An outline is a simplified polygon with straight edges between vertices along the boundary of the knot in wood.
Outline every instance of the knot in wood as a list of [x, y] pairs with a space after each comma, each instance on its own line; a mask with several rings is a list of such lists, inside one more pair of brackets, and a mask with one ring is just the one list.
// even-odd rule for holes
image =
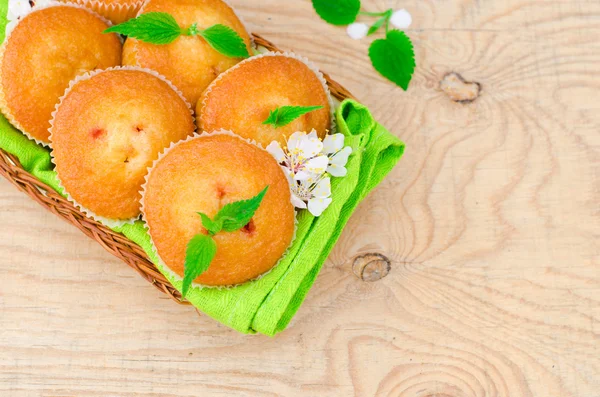
[[476, 100], [480, 95], [482, 88], [481, 83], [467, 81], [459, 74], [455, 72], [450, 72], [444, 76], [440, 82], [440, 89], [453, 101], [458, 103], [467, 104]]
[[366, 253], [355, 258], [353, 262], [353, 273], [364, 282], [375, 282], [387, 276], [391, 269], [391, 262], [387, 257], [379, 253]]

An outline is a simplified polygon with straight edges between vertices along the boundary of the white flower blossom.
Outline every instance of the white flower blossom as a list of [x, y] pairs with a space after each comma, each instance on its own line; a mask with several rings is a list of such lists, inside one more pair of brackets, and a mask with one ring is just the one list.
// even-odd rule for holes
[[287, 150], [285, 153], [277, 141], [274, 141], [266, 148], [277, 160], [290, 170], [293, 179], [297, 181], [310, 179], [312, 176], [323, 174], [327, 169], [329, 162], [329, 158], [325, 155], [321, 153], [323, 149], [323, 144], [314, 130], [309, 134], [302, 132], [297, 132], [293, 134], [288, 138]]
[[32, 8], [28, 0], [9, 0], [8, 4], [8, 8], [7, 17], [8, 21], [14, 21], [27, 14]]
[[26, 15], [31, 11], [33, 7], [37, 7], [46, 5], [52, 3], [52, 0], [9, 0], [8, 3], [7, 19], [8, 21], [5, 32], [8, 34], [12, 31], [17, 24], [19, 20]]
[[287, 146], [285, 151], [276, 140], [266, 148], [279, 163], [290, 184], [292, 196], [291, 202], [296, 208], [308, 209], [310, 213], [319, 217], [332, 201], [330, 175], [338, 177], [345, 176], [347, 172], [345, 166], [352, 151], [351, 147], [344, 147], [344, 134], [328, 135], [323, 142], [318, 137], [315, 130], [308, 134], [304, 132], [296, 132], [288, 138]]
[[338, 177], [344, 177], [347, 173], [345, 166], [352, 151], [351, 146], [344, 147], [344, 138], [343, 134], [335, 134], [333, 135], [328, 135], [323, 142], [324, 150], [323, 148], [324, 153], [328, 156], [329, 160], [327, 172], [333, 176]]
[[323, 177], [315, 186], [312, 192], [312, 197], [308, 201], [308, 208], [309, 212], [315, 216], [320, 216], [324, 211], [332, 202], [331, 193], [331, 186], [329, 177]]
[[353, 23], [347, 26], [347, 33], [352, 39], [359, 40], [364, 38], [367, 36], [369, 28], [367, 24], [361, 23]]
[[323, 212], [332, 202], [331, 195], [331, 191], [330, 178], [325, 174], [319, 176], [317, 180], [310, 181], [308, 180], [294, 180], [288, 168], [282, 167], [289, 181], [291, 190], [291, 202], [296, 208], [303, 209], [308, 208], [309, 212], [315, 216], [320, 216]]
[[412, 23], [412, 17], [410, 13], [405, 9], [401, 9], [394, 12], [391, 17], [390, 21], [392, 25], [399, 29], [405, 29], [409, 27]]

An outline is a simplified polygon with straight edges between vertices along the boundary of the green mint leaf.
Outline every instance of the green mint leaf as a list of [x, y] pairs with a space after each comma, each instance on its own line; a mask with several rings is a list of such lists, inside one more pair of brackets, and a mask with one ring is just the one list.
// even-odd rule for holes
[[223, 223], [222, 219], [221, 221], [214, 221], [210, 219], [207, 215], [201, 212], [197, 212], [201, 217], [203, 226], [205, 227], [211, 236], [216, 234], [222, 230]]
[[157, 12], [151, 12], [146, 14], [142, 14], [138, 17], [130, 20], [118, 25], [113, 26], [105, 30], [104, 33], [118, 33], [126, 36], [135, 38], [141, 41], [159, 45], [169, 44], [178, 38], [183, 33], [174, 17], [167, 13]]
[[268, 189], [267, 185], [259, 194], [252, 198], [247, 200], [243, 200], [231, 203], [224, 206], [215, 217], [215, 221], [222, 221], [222, 230], [229, 232], [237, 231], [247, 225], [250, 221], [259, 207]]
[[216, 24], [204, 30], [199, 30], [198, 34], [205, 39], [212, 48], [225, 56], [237, 58], [247, 58], [250, 56], [246, 45], [244, 41], [236, 31], [222, 24]]
[[271, 124], [275, 126], [277, 126], [279, 115], [280, 108], [279, 107], [269, 112], [269, 117], [261, 124], [266, 125], [267, 125]]
[[402, 88], [406, 91], [411, 80], [416, 66], [413, 46], [411, 41], [406, 34], [398, 30], [390, 30], [387, 34], [385, 39], [379, 39], [374, 41], [371, 45], [369, 51], [369, 56], [375, 69], [382, 75]]
[[268, 125], [272, 125], [276, 128], [282, 127], [289, 124], [295, 120], [303, 115], [323, 108], [323, 106], [282, 106], [271, 111], [269, 117], [261, 124]]
[[204, 234], [198, 234], [190, 240], [187, 246], [184, 270], [184, 277], [182, 291], [182, 296], [185, 298], [193, 281], [208, 269], [217, 252], [217, 247], [216, 243], [212, 237]]
[[334, 25], [348, 25], [354, 22], [356, 19], [360, 10], [361, 5], [360, 0], [312, 0], [312, 3], [315, 10], [320, 17], [327, 22]]
[[383, 16], [372, 25], [369, 29], [367, 35], [371, 35], [381, 28], [384, 24], [388, 23], [388, 22], [392, 15], [393, 11], [393, 10], [389, 9], [391, 10], [386, 11]]
[[151, 12], [146, 14], [142, 14], [138, 17], [118, 25], [106, 29], [103, 33], [117, 33], [146, 42], [158, 45], [162, 45], [171, 43], [182, 35], [192, 36], [198, 35], [204, 38], [210, 46], [220, 53], [228, 57], [247, 58], [250, 56], [248, 50], [244, 41], [236, 31], [224, 25], [218, 24], [212, 26], [204, 30], [198, 28], [196, 23], [192, 24], [188, 29], [181, 29], [173, 16], [167, 13], [159, 12]]

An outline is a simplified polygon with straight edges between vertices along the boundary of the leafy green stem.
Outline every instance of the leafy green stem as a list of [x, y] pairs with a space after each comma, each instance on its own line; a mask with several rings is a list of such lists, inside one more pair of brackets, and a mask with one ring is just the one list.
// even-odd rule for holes
[[361, 0], [311, 0], [316, 13], [325, 21], [336, 26], [346, 26], [356, 22], [358, 15], [378, 18], [368, 29], [366, 35], [372, 35], [385, 25], [386, 34], [384, 38], [373, 41], [369, 49], [369, 56], [375, 69], [385, 77], [405, 90], [407, 89], [415, 70], [415, 57], [413, 45], [409, 37], [404, 33], [390, 26], [394, 12], [392, 8], [382, 12], [375, 12], [361, 11]]
[[389, 30], [389, 22], [391, 17], [393, 13], [392, 9], [386, 10], [388, 11], [383, 12], [381, 18], [380, 18], [370, 27], [368, 31], [368, 35], [370, 35], [376, 32], [379, 28], [385, 24], [386, 28], [386, 34]]
[[198, 36], [202, 38], [215, 50], [221, 54], [228, 57], [239, 58], [248, 58], [250, 55], [244, 39], [233, 29], [228, 26], [220, 24], [216, 24], [204, 29], [199, 29], [196, 23], [187, 28], [181, 28], [173, 16], [167, 13], [157, 12], [150, 12], [129, 20], [118, 25], [115, 25], [105, 30], [104, 33], [116, 33], [145, 42], [157, 45], [164, 45], [172, 43], [181, 36]]
[[182, 29], [182, 34], [188, 36], [193, 36], [201, 34], [201, 33], [203, 30], [197, 28], [197, 23], [195, 23], [190, 26], [190, 27], [186, 29]]
[[360, 15], [377, 17], [378, 16], [383, 16], [390, 11], [391, 11], [391, 9], [386, 11], [377, 13], [378, 12], [372, 12], [360, 11], [359, 14]]

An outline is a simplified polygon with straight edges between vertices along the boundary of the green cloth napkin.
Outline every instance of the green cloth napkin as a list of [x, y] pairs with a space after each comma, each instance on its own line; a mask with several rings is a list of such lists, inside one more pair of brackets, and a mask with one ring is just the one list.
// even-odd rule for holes
[[[271, 336], [285, 329], [299, 308], [315, 280], [322, 266], [338, 239], [345, 225], [357, 206], [368, 194], [390, 171], [402, 156], [405, 145], [375, 121], [367, 108], [355, 101], [345, 100], [336, 111], [339, 132], [345, 135], [345, 144], [354, 150], [347, 163], [348, 175], [342, 178], [332, 178], [332, 203], [322, 215], [316, 218], [307, 211], [301, 211], [298, 216], [298, 224], [296, 238], [287, 254], [271, 272], [259, 279], [230, 289], [202, 288], [192, 288], [186, 298], [200, 310], [218, 321], [242, 333], [260, 333]], [[60, 192], [48, 149], [42, 147], [29, 140], [10, 125], [4, 117], [0, 116], [0, 148], [17, 156], [25, 169], [42, 181]], [[171, 283], [180, 291], [182, 283], [163, 268], [152, 248], [149, 236], [141, 220], [133, 224], [114, 229], [140, 245]], [[6, 0], [0, 0], [0, 14], [6, 16]], [[4, 20], [0, 25], [0, 37], [4, 36]]]

